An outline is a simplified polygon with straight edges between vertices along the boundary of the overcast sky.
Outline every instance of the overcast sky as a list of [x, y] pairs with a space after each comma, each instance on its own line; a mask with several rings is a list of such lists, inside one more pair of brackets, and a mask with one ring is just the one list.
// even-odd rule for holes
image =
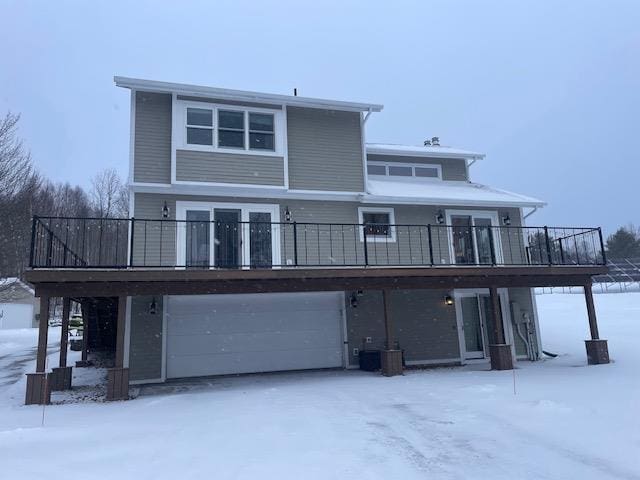
[[550, 204], [530, 218], [529, 224], [570, 225], [603, 225], [607, 232], [630, 221], [640, 225], [640, 157], [635, 143], [640, 136], [640, 1], [515, 1], [323, 2], [214, 1], [202, 2], [41, 2], [0, 0], [0, 114], [8, 110], [22, 113], [21, 132], [40, 171], [55, 180], [88, 185], [88, 179], [101, 168], [114, 165], [125, 177], [128, 159], [129, 91], [114, 87], [113, 76], [118, 75], [287, 94], [296, 86], [300, 95], [385, 104], [383, 112], [373, 115], [368, 124], [367, 141], [416, 144], [437, 134], [443, 144], [482, 151], [488, 157], [471, 168], [473, 180], [540, 198]]

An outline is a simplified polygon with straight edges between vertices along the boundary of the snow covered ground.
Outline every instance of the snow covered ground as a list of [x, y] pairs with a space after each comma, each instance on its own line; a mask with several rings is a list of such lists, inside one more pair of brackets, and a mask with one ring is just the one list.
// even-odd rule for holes
[[[206, 381], [198, 387], [171, 393], [150, 389], [130, 402], [100, 403], [89, 402], [46, 407], [44, 427], [42, 423], [43, 407], [23, 407], [24, 379], [20, 373], [34, 370], [35, 330], [0, 331], [0, 465], [14, 479], [57, 478], [107, 478], [113, 476], [142, 479], [349, 478], [430, 478], [521, 479], [525, 478], [640, 479], [640, 347], [640, 293], [596, 295], [601, 336], [608, 339], [613, 364], [587, 367], [583, 341], [589, 334], [583, 295], [538, 295], [544, 349], [562, 354], [558, 358], [532, 364], [523, 362], [515, 372], [516, 395], [513, 391], [513, 373], [484, 371], [468, 367], [407, 372], [403, 377], [389, 378], [357, 371], [267, 375]], [[52, 353], [59, 330], [52, 329]]]

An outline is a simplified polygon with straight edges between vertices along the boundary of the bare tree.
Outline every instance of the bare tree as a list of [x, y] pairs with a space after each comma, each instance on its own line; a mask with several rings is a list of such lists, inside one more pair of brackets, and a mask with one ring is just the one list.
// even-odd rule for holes
[[90, 193], [91, 205], [95, 215], [101, 218], [113, 217], [116, 218], [126, 217], [128, 213], [128, 191], [119, 176], [116, 170], [112, 168], [108, 168], [95, 175], [91, 181], [92, 187]]
[[34, 175], [34, 170], [31, 161], [30, 154], [25, 148], [21, 139], [17, 137], [17, 125], [21, 116], [9, 112], [0, 121], [0, 196], [11, 199], [20, 192], [22, 188], [26, 186]]

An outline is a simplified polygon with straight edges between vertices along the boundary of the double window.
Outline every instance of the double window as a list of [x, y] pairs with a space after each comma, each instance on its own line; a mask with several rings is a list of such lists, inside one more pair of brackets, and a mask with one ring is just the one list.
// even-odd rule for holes
[[186, 107], [186, 145], [216, 148], [271, 152], [275, 152], [276, 148], [275, 114], [234, 109]]
[[367, 171], [369, 175], [389, 177], [397, 177], [425, 179], [442, 179], [441, 165], [421, 164], [385, 163], [378, 162], [367, 162]]

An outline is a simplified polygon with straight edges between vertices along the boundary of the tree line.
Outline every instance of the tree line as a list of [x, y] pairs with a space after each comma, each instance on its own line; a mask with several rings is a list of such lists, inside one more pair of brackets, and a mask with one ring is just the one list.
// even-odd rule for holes
[[80, 186], [73, 186], [66, 182], [53, 182], [35, 168], [29, 151], [24, 142], [18, 135], [19, 115], [8, 112], [0, 121], [0, 277], [14, 276], [21, 277], [28, 265], [31, 235], [31, 220], [34, 215], [49, 216], [120, 218], [128, 216], [128, 190], [115, 169], [107, 168], [99, 172], [91, 179], [90, 188], [86, 190]]

